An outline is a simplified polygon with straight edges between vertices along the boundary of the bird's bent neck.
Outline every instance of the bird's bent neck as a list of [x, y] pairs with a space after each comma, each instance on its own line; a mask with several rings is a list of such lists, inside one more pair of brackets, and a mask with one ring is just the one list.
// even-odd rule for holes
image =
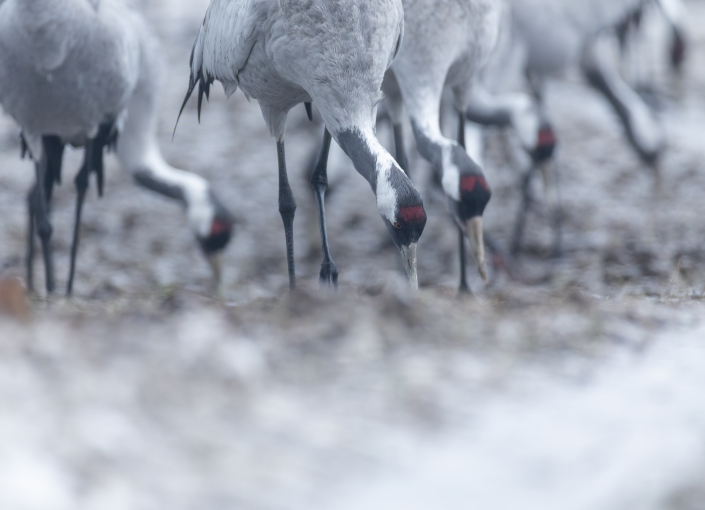
[[399, 180], [406, 178], [390, 154], [384, 149], [376, 138], [372, 129], [362, 130], [357, 127], [336, 132], [335, 137], [339, 145], [352, 161], [356, 169], [370, 184], [377, 198], [377, 206], [381, 215], [391, 221], [395, 219], [398, 198], [397, 191]]
[[412, 118], [411, 123], [412, 128], [419, 152], [425, 159], [434, 165], [438, 170], [442, 169], [444, 147], [452, 145], [452, 141], [442, 136], [439, 129], [431, 129], [429, 126]]
[[446, 138], [434, 130], [424, 129], [424, 125], [419, 125], [412, 119], [412, 126], [419, 151], [423, 157], [433, 165], [434, 169], [439, 174], [444, 193], [456, 201], [460, 200], [459, 182], [463, 176], [476, 175], [482, 175], [482, 171], [461, 146], [452, 140]]
[[356, 169], [370, 184], [376, 194], [377, 188], [378, 175], [383, 164], [391, 157], [381, 145], [376, 138], [371, 130], [361, 130], [357, 128], [342, 130], [336, 134], [336, 139], [339, 145], [352, 161]]

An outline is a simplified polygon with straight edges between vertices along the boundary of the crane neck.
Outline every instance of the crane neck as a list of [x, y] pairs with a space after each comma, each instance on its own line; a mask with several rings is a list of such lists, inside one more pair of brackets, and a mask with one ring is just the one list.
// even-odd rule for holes
[[384, 149], [375, 136], [373, 129], [366, 129], [353, 128], [339, 131], [334, 135], [339, 145], [352, 161], [356, 169], [370, 184], [375, 194], [378, 209], [383, 218], [393, 222], [398, 208], [400, 198], [406, 196], [410, 187], [413, 191], [413, 186], [399, 166], [389, 153]]

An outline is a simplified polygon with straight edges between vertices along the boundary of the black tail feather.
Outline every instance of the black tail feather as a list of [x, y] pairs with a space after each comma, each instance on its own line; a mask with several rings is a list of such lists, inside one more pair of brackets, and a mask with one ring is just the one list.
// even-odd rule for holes
[[[196, 85], [201, 79], [201, 75], [200, 71], [195, 79], [191, 75], [189, 82], [189, 86], [185, 98], [183, 102], [177, 118], [172, 137], [172, 141], [173, 140], [177, 126], [184, 109], [194, 90]], [[200, 112], [200, 106], [199, 109]], [[199, 119], [200, 122], [200, 116]]]
[[28, 153], [31, 158], [31, 154], [27, 143], [23, 133], [21, 131], [20, 133], [21, 154], [20, 157], [23, 160]]
[[203, 96], [205, 95], [207, 101], [209, 101], [209, 96], [211, 81], [203, 79], [203, 75], [199, 72], [200, 77], [199, 82], [198, 110], [198, 121], [200, 124], [200, 120]]
[[42, 139], [43, 151], [44, 151], [47, 164], [44, 182], [45, 186], [45, 196], [48, 204], [50, 203], [53, 192], [54, 185], [60, 185], [62, 172], [62, 159], [65, 146], [59, 137], [55, 136], [43, 136]]
[[172, 137], [173, 138], [181, 115], [197, 84], [199, 85], [198, 96], [198, 122], [200, 123], [203, 96], [205, 95], [207, 100], [209, 100], [210, 85], [214, 82], [213, 78], [207, 77], [209, 78], [204, 77], [202, 70], [199, 70], [194, 80], [192, 75], [189, 82], [189, 87], [179, 112]]

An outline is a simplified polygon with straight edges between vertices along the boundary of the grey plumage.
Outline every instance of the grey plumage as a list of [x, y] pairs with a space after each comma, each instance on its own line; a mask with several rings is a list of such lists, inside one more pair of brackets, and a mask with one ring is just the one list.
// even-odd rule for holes
[[[457, 142], [447, 138], [441, 134], [439, 112], [443, 90], [445, 86], [452, 88], [456, 107], [463, 122], [471, 97], [473, 86], [479, 72], [485, 64], [495, 45], [498, 33], [501, 10], [500, 0], [460, 0], [450, 1], [418, 0], [404, 0], [405, 20], [405, 40], [391, 69], [387, 74], [383, 88], [389, 100], [390, 114], [396, 127], [401, 125], [402, 103], [409, 115], [419, 151], [424, 158], [433, 164], [448, 200], [459, 228], [468, 235], [473, 245], [480, 273], [485, 278], [484, 246], [482, 237], [481, 216], [490, 197], [490, 193], [481, 169]], [[467, 283], [461, 278], [461, 290], [467, 290]], [[464, 260], [460, 264], [464, 271]]]
[[615, 26], [629, 13], [643, 4], [645, 0], [594, 0], [587, 2], [580, 0], [509, 0], [513, 14], [515, 33], [526, 54], [526, 68], [536, 95], [541, 102], [545, 79], [571, 66], [580, 66], [589, 82], [608, 99], [625, 127], [629, 141], [644, 162], [655, 169], [660, 155], [665, 147], [664, 132], [650, 109], [605, 58], [600, 46], [605, 30]]
[[[157, 103], [160, 73], [159, 50], [151, 31], [139, 15], [119, 0], [4, 0], [0, 5], [0, 93], [0, 104], [20, 125], [29, 150], [41, 173], [46, 171], [43, 140], [50, 136], [61, 143], [87, 147], [86, 172], [102, 166], [102, 146], [94, 149], [92, 145], [104, 125], [113, 125], [118, 137], [117, 154], [124, 168], [133, 173], [139, 183], [157, 183], [162, 186], [146, 186], [159, 191], [178, 189], [187, 212], [189, 223], [200, 243], [219, 247], [206, 253], [210, 259], [228, 243], [233, 220], [212, 193], [207, 182], [197, 175], [173, 168], [164, 161], [157, 143]], [[42, 240], [46, 245], [51, 235], [50, 225]], [[77, 220], [81, 215], [78, 205]]]
[[[315, 103], [331, 135], [352, 159], [356, 168], [370, 183], [377, 197], [377, 206], [385, 224], [407, 229], [399, 212], [406, 207], [422, 207], [421, 198], [399, 167], [379, 143], [374, 134], [376, 106], [382, 97], [380, 89], [385, 71], [390, 66], [404, 29], [401, 0], [212, 0], [195, 42], [191, 57], [191, 71], [188, 96], [199, 86], [199, 103], [213, 81], [221, 81], [228, 96], [240, 88], [247, 97], [258, 100], [265, 121], [271, 134], [277, 141], [280, 153], [280, 210], [284, 218], [289, 260], [290, 284], [294, 287], [293, 245], [290, 241], [295, 204], [286, 177], [286, 168], [282, 158], [287, 112], [302, 101]], [[415, 224], [407, 226], [413, 234], [403, 240], [416, 244], [424, 225]], [[392, 227], [393, 238], [397, 241], [396, 228]], [[284, 213], [282, 203], [287, 204]]]

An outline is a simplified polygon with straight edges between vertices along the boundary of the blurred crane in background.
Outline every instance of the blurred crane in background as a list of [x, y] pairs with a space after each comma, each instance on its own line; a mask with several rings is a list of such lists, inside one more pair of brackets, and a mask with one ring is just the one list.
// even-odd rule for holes
[[159, 50], [154, 35], [139, 15], [119, 0], [5, 0], [0, 5], [0, 103], [21, 127], [23, 144], [36, 164], [36, 183], [29, 195], [29, 221], [27, 271], [28, 287], [33, 287], [34, 232], [38, 233], [42, 244], [48, 293], [55, 289], [51, 239], [50, 202], [53, 185], [60, 183], [63, 148], [67, 144], [85, 147], [85, 159], [75, 181], [78, 194], [67, 293], [71, 295], [78, 247], [82, 206], [91, 173], [96, 174], [99, 195], [103, 193], [103, 152], [106, 147], [114, 146], [122, 166], [132, 174], [138, 184], [178, 201], [185, 207], [189, 224], [212, 268], [216, 288], [221, 282], [220, 254], [230, 240], [233, 221], [230, 214], [217, 198], [206, 181], [198, 175], [171, 167], [164, 160], [157, 144], [157, 98], [160, 80]]

